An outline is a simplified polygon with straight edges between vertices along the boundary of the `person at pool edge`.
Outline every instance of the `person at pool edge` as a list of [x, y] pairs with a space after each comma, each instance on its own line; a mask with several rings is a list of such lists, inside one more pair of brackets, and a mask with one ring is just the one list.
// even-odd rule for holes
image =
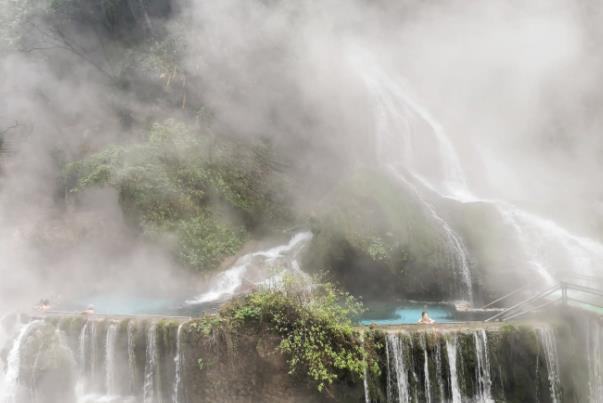
[[421, 317], [418, 321], [418, 323], [423, 324], [431, 324], [435, 323], [435, 321], [429, 317], [429, 316], [426, 310], [421, 313]]

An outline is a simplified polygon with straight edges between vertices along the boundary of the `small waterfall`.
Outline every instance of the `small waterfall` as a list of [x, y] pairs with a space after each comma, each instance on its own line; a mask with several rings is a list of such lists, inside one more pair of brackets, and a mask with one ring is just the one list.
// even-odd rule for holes
[[558, 358], [555, 335], [550, 327], [545, 327], [537, 329], [541, 340], [541, 344], [544, 350], [548, 376], [551, 399], [552, 402], [556, 403], [560, 401], [559, 394], [560, 387]]
[[446, 339], [446, 346], [450, 377], [450, 386], [452, 399], [452, 403], [462, 403], [461, 395], [457, 371], [457, 339], [456, 335], [449, 335]]
[[90, 382], [95, 390], [97, 386], [98, 376], [97, 371], [98, 373], [98, 323], [95, 321], [91, 321], [90, 324], [90, 362]]
[[147, 335], [146, 357], [144, 379], [144, 403], [155, 403], [161, 399], [160, 387], [161, 387], [159, 368], [159, 361], [157, 341], [157, 327], [156, 323], [152, 323], [149, 327]]
[[181, 350], [181, 344], [182, 330], [185, 323], [181, 323], [178, 327], [177, 331], [176, 350], [176, 354], [174, 359], [175, 363], [175, 372], [173, 394], [173, 403], [179, 403], [180, 399], [182, 384], [181, 376], [182, 372], [183, 362], [183, 358]]
[[431, 386], [429, 370], [429, 359], [427, 350], [426, 339], [425, 333], [421, 333], [420, 338], [420, 346], [423, 352], [424, 362], [424, 377], [425, 399], [426, 402], [431, 402]]
[[86, 373], [88, 363], [89, 347], [90, 341], [88, 331], [89, 325], [88, 321], [84, 323], [81, 329], [79, 339], [79, 362], [82, 374]]
[[113, 323], [108, 326], [106, 337], [105, 359], [106, 375], [106, 391], [107, 395], [116, 395], [118, 392], [117, 382], [118, 382], [117, 376], [117, 371], [116, 354], [117, 356], [116, 346], [118, 334], [118, 323]]
[[476, 376], [478, 388], [478, 397], [480, 402], [488, 403], [493, 401], [491, 394], [491, 386], [490, 365], [488, 353], [487, 338], [486, 331], [482, 329], [476, 331], [473, 335], [474, 337], [476, 353]]
[[387, 402], [394, 403], [396, 396], [398, 402], [403, 403], [409, 402], [409, 387], [407, 366], [405, 362], [404, 347], [404, 340], [401, 335], [388, 333], [386, 337], [386, 350], [387, 372]]
[[135, 350], [135, 342], [136, 322], [133, 320], [129, 320], [127, 328], [127, 342], [128, 364], [129, 386], [129, 390], [131, 394], [136, 394], [137, 380], [137, 368]]
[[285, 244], [274, 247], [267, 250], [253, 252], [239, 258], [232, 267], [220, 273], [214, 278], [211, 288], [202, 294], [185, 302], [189, 304], [201, 304], [214, 302], [233, 295], [246, 284], [274, 287], [282, 283], [283, 274], [290, 273], [306, 279], [307, 274], [302, 271], [296, 258], [300, 251], [314, 237], [311, 232], [304, 231], [296, 234]]
[[19, 389], [19, 380], [21, 364], [21, 353], [22, 345], [29, 335], [43, 321], [32, 321], [22, 326], [8, 354], [6, 362], [6, 373], [3, 381], [1, 385], [3, 387], [0, 391], [1, 402], [6, 403], [16, 403], [17, 401]]
[[439, 339], [436, 344], [435, 352], [436, 356], [436, 377], [438, 388], [439, 396], [439, 400], [444, 400], [445, 395], [443, 379], [444, 379], [443, 375], [442, 360], [441, 353], [442, 355], [441, 346]]

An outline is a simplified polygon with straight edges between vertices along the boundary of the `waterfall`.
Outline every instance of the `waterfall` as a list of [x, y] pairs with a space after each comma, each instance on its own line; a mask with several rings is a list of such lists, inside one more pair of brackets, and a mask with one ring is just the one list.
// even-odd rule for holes
[[473, 335], [474, 337], [476, 353], [476, 376], [478, 388], [478, 397], [480, 402], [486, 403], [493, 402], [491, 395], [491, 388], [490, 365], [488, 353], [487, 338], [486, 331], [482, 329], [476, 331]]
[[85, 322], [81, 329], [79, 339], [79, 361], [82, 374], [85, 376], [88, 363], [89, 344], [90, 342], [88, 332], [89, 322]]
[[288, 243], [265, 250], [250, 253], [239, 258], [231, 268], [218, 274], [213, 280], [210, 289], [195, 298], [186, 301], [187, 304], [201, 304], [218, 301], [234, 294], [246, 284], [274, 287], [281, 284], [283, 274], [288, 273], [306, 279], [307, 275], [299, 267], [296, 257], [303, 248], [313, 237], [311, 232], [304, 231], [296, 234], [290, 239]]
[[181, 382], [181, 378], [183, 363], [183, 358], [181, 350], [181, 344], [182, 330], [185, 323], [181, 323], [178, 327], [177, 331], [176, 348], [176, 354], [174, 359], [175, 363], [175, 372], [173, 394], [173, 403], [179, 403], [180, 399], [182, 385]]
[[[548, 284], [552, 284], [559, 275], [569, 268], [575, 273], [594, 275], [603, 263], [603, 244], [589, 238], [575, 235], [551, 220], [526, 211], [505, 201], [478, 197], [469, 189], [460, 158], [451, 140], [442, 125], [418, 102], [413, 98], [403, 79], [388, 74], [377, 62], [371, 53], [363, 47], [353, 44], [349, 48], [350, 61], [365, 84], [373, 100], [376, 129], [376, 141], [377, 155], [381, 164], [391, 172], [416, 194], [417, 198], [446, 234], [448, 247], [453, 253], [453, 268], [460, 272], [467, 299], [472, 295], [469, 287], [471, 279], [464, 246], [460, 237], [426, 200], [425, 194], [434, 194], [443, 199], [450, 199], [462, 203], [482, 203], [490, 206], [499, 214], [501, 222], [509, 228], [519, 245], [520, 257], [525, 263], [525, 268], [531, 270]], [[415, 155], [427, 155], [437, 162], [435, 167], [430, 164], [422, 164]]]
[[588, 382], [590, 399], [594, 403], [603, 403], [603, 350], [601, 347], [603, 340], [603, 332], [601, 332], [602, 325], [595, 319], [589, 319], [587, 323], [587, 327], [586, 331], [587, 335], [587, 357], [589, 378]]
[[394, 403], [396, 395], [399, 403], [409, 402], [409, 390], [408, 373], [405, 361], [404, 350], [404, 341], [401, 335], [388, 333], [386, 337], [386, 351], [387, 373], [387, 402]]
[[[471, 302], [473, 297], [471, 275], [466, 250], [460, 237], [425, 198], [414, 183], [407, 176], [409, 172], [414, 181], [435, 191], [426, 179], [413, 168], [413, 135], [409, 121], [414, 113], [409, 105], [413, 106], [415, 115], [418, 110], [420, 117], [430, 122], [442, 152], [440, 160], [444, 166], [441, 173], [446, 176], [445, 185], [455, 194], [463, 195], [467, 193], [465, 180], [459, 160], [451, 144], [440, 126], [434, 123], [427, 113], [411, 102], [397, 82], [387, 77], [374, 63], [366, 70], [366, 56], [363, 51], [360, 74], [375, 99], [377, 148], [378, 157], [382, 165], [411, 190], [432, 218], [439, 226], [446, 238], [446, 243], [449, 251], [452, 255], [450, 260], [451, 270], [460, 275], [460, 284], [463, 289], [463, 298]], [[405, 164], [406, 168], [403, 173], [399, 167], [401, 159]]]
[[452, 403], [462, 403], [461, 395], [457, 371], [457, 339], [456, 335], [449, 335], [446, 339], [446, 346], [450, 377], [450, 387], [452, 399]]
[[118, 325], [115, 323], [111, 323], [108, 328], [106, 335], [105, 361], [106, 373], [106, 391], [107, 395], [115, 395], [118, 391], [117, 385], [118, 379], [117, 380], [116, 346], [118, 331]]
[[429, 361], [426, 342], [426, 338], [425, 333], [421, 333], [420, 338], [420, 346], [423, 352], [424, 362], [424, 377], [425, 399], [426, 402], [431, 402], [431, 386], [429, 370]]
[[129, 386], [129, 390], [131, 394], [135, 394], [137, 385], [137, 368], [135, 350], [135, 342], [136, 322], [133, 320], [129, 320], [127, 328], [127, 344], [128, 364]]
[[560, 391], [559, 368], [556, 341], [555, 336], [551, 328], [548, 327], [538, 328], [538, 333], [540, 337], [541, 344], [544, 350], [545, 358], [547, 369], [551, 397], [551, 401], [555, 403], [559, 402], [559, 389]]
[[147, 335], [146, 357], [144, 379], [144, 403], [154, 403], [161, 400], [160, 386], [161, 387], [159, 368], [159, 361], [157, 341], [157, 327], [156, 323], [152, 323], [149, 327]]
[[442, 352], [441, 351], [441, 345], [438, 339], [435, 350], [436, 358], [436, 378], [438, 387], [439, 397], [440, 400], [444, 400], [445, 394], [444, 390], [442, 361], [441, 356]]
[[19, 389], [19, 381], [21, 362], [22, 345], [29, 335], [43, 321], [32, 321], [22, 326], [8, 353], [6, 361], [6, 371], [5, 376], [1, 385], [2, 387], [0, 391], [0, 402], [5, 403], [16, 403], [17, 401]]
[[98, 355], [98, 323], [95, 321], [91, 321], [90, 324], [90, 382], [95, 389], [97, 385]]

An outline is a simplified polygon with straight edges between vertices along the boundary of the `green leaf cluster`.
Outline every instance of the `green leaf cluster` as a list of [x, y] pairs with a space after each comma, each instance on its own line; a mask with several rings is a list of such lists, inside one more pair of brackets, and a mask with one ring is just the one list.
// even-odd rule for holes
[[118, 190], [120, 203], [129, 221], [140, 227], [143, 233], [154, 239], [170, 234], [176, 238], [175, 252], [182, 261], [198, 270], [211, 270], [217, 267], [225, 257], [235, 255], [251, 232], [277, 228], [287, 223], [290, 217], [283, 183], [275, 168], [270, 142], [251, 143], [216, 141], [181, 122], [170, 120], [153, 126], [146, 141], [125, 145], [108, 147], [81, 160], [68, 164], [63, 172], [68, 194], [75, 195], [88, 188], [111, 187]]
[[236, 326], [255, 324], [262, 327], [266, 327], [280, 336], [281, 340], [277, 349], [286, 355], [290, 374], [303, 373], [311, 380], [319, 391], [323, 391], [336, 381], [348, 377], [362, 379], [367, 359], [366, 351], [359, 335], [354, 331], [352, 319], [364, 311], [362, 303], [349, 294], [338, 289], [328, 282], [316, 287], [310, 294], [290, 291], [286, 289], [257, 291], [231, 303], [222, 310], [220, 315], [227, 318]]

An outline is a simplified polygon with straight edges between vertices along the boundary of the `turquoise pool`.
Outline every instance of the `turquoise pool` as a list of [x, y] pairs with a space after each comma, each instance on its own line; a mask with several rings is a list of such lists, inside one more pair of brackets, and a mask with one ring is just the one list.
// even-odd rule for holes
[[369, 310], [359, 322], [361, 325], [371, 325], [369, 324], [384, 325], [411, 324], [417, 323], [421, 316], [422, 311], [427, 311], [430, 317], [438, 323], [448, 323], [458, 321], [454, 317], [454, 307], [448, 305], [436, 304], [409, 303], [401, 306], [385, 308], [383, 306], [371, 308], [369, 305]]

